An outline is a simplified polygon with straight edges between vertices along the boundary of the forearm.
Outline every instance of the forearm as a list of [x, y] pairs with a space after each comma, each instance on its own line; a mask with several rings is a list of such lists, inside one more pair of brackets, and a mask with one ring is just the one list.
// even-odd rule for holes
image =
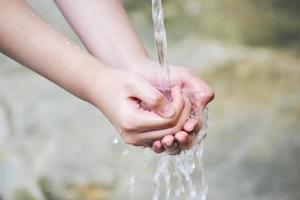
[[47, 23], [37, 16], [34, 13], [28, 5], [23, 0], [0, 0], [1, 7], [0, 8], [0, 51], [21, 63], [64, 88], [75, 95], [83, 99], [87, 99], [89, 81], [105, 66], [99, 62], [99, 61], [83, 51], [79, 49], [74, 45], [65, 37], [51, 28]]
[[135, 65], [137, 60], [142, 60], [149, 59], [149, 57], [132, 26], [121, 0], [89, 0], [88, 2], [84, 0], [54, 0], [72, 27], [90, 52], [92, 54], [97, 57], [110, 66], [117, 67], [129, 68], [133, 65]]

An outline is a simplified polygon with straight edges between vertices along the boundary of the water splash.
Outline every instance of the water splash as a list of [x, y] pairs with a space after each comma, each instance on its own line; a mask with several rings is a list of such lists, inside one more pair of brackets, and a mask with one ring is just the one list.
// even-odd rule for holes
[[122, 152], [122, 156], [126, 156], [129, 152], [129, 150], [127, 149]]
[[114, 144], [118, 144], [119, 142], [119, 141], [118, 137], [115, 137], [112, 142]]
[[209, 121], [208, 116], [208, 111], [206, 108], [201, 115], [201, 119], [203, 123], [203, 127], [199, 133], [194, 135], [196, 143], [189, 149], [182, 152], [176, 156], [171, 156], [166, 154], [161, 157], [158, 164], [154, 177], [154, 192], [152, 200], [158, 200], [163, 198], [167, 200], [205, 200], [207, 192], [207, 186], [205, 181], [203, 163], [202, 164], [203, 148], [203, 141], [206, 136]]
[[[192, 133], [192, 137], [194, 137], [194, 142], [189, 149], [183, 151], [178, 155], [173, 155], [163, 154], [159, 159], [153, 180], [154, 184], [154, 192], [151, 200], [158, 200], [162, 199], [169, 200], [206, 200], [207, 192], [207, 186], [205, 181], [203, 163], [202, 164], [203, 148], [203, 142], [206, 135], [209, 121], [208, 118], [208, 111], [206, 108], [203, 112], [197, 103], [197, 102], [202, 95], [195, 91], [187, 91], [193, 106], [190, 118], [191, 117], [199, 117], [203, 124], [199, 133]], [[170, 70], [167, 61], [167, 40], [164, 22], [164, 14], [161, 0], [152, 0], [152, 9], [155, 41], [158, 59], [160, 67], [157, 74], [160, 81], [159, 88], [166, 96], [170, 90]], [[133, 173], [127, 181], [130, 199], [132, 199], [137, 181], [133, 171]], [[145, 150], [146, 154], [141, 158], [145, 165], [147, 165], [151, 157], [148, 150]], [[122, 154], [124, 156], [128, 156], [130, 150], [126, 149]]]
[[[207, 132], [209, 125], [208, 109], [207, 108], [202, 112], [197, 112], [195, 115], [200, 118], [203, 124], [199, 133], [193, 133], [194, 141], [195, 141], [189, 149], [182, 151], [179, 155], [175, 155], [162, 154], [158, 161], [156, 169], [153, 176], [153, 193], [152, 200], [159, 200], [163, 199], [168, 200], [206, 200], [207, 192], [208, 187], [205, 180], [203, 162], [202, 164], [204, 139], [206, 138]], [[129, 199], [134, 199], [137, 184], [142, 180], [137, 179], [137, 168], [132, 167], [135, 169], [130, 168], [128, 172], [129, 175], [126, 179], [126, 183], [128, 187], [129, 195]], [[143, 151], [144, 155], [138, 158], [135, 162], [136, 166], [140, 167], [142, 166], [146, 167], [150, 161], [154, 161], [156, 156], [148, 148]], [[127, 158], [132, 154], [134, 149], [127, 148], [123, 151], [122, 156]]]
[[134, 195], [135, 188], [136, 178], [134, 174], [132, 174], [129, 178], [129, 193], [130, 199], [132, 199]]

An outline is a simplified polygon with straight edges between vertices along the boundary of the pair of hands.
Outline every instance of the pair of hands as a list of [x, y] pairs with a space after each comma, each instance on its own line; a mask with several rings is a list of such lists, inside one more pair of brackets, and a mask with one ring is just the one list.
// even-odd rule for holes
[[[159, 84], [158, 74], [155, 69], [159, 69], [158, 63], [149, 60], [145, 50], [135, 34], [121, 1], [92, 1], [88, 4], [84, 1], [55, 1], [58, 5], [91, 54], [78, 50], [75, 45], [69, 43], [67, 38], [53, 29], [50, 29], [48, 23], [38, 17], [25, 1], [1, 1], [0, 13], [0, 39], [0, 51], [57, 84], [76, 96], [90, 102], [99, 108], [117, 128], [127, 143], [139, 146], [152, 145], [152, 149], [158, 153], [166, 150], [171, 154], [179, 153], [181, 149], [186, 148], [192, 141], [189, 133], [201, 129], [201, 121], [196, 118], [189, 119], [191, 110], [195, 108], [202, 110], [213, 97], [213, 93], [205, 83], [198, 79], [188, 70], [180, 67], [171, 66], [171, 90], [172, 101], [170, 102], [156, 88]], [[131, 66], [126, 70], [115, 69], [107, 66], [117, 67], [121, 66], [126, 67]], [[190, 93], [194, 96], [194, 100], [190, 99]], [[144, 106], [151, 109], [145, 111]], [[77, 15], [79, 9], [82, 15]], [[134, 62], [137, 60], [144, 60], [141, 62]]]
[[[104, 67], [102, 74], [97, 74], [95, 78], [96, 87], [98, 91], [95, 91], [94, 86], [89, 83], [88, 90], [94, 100], [90, 102], [96, 105], [111, 121], [119, 131], [126, 142], [133, 145], [142, 146], [151, 144], [154, 151], [158, 153], [166, 150], [171, 154], [179, 153], [182, 148], [187, 147], [192, 141], [189, 133], [193, 131], [197, 132], [201, 127], [200, 119], [195, 118], [189, 119], [190, 113], [192, 108], [201, 110], [213, 97], [213, 93], [205, 83], [198, 79], [189, 71], [181, 67], [171, 66], [171, 75], [172, 101], [168, 102], [164, 95], [158, 91], [155, 86], [160, 86], [158, 76], [161, 73], [156, 73], [155, 69], [159, 69], [158, 63], [151, 61], [146, 51], [138, 37], [122, 4], [122, 1], [117, 0], [101, 1], [90, 1], [88, 4], [84, 1], [76, 1], [56, 0], [55, 2], [73, 29], [91, 54], [107, 65], [116, 68], [126, 68], [127, 71]], [[191, 102], [189, 92], [194, 96], [198, 96], [195, 101]], [[144, 110], [145, 106], [149, 109]]]
[[[169, 101], [157, 88], [160, 80], [156, 69], [159, 69], [159, 64], [153, 61], [143, 61], [132, 67], [130, 71], [112, 68], [106, 68], [104, 73], [105, 75], [101, 82], [100, 90], [95, 93], [95, 104], [106, 116], [117, 129], [126, 143], [137, 146], [150, 146], [154, 152], [160, 153], [166, 150], [168, 154], [177, 154], [182, 150], [186, 148], [193, 143], [193, 138], [190, 133], [199, 131], [202, 125], [199, 117], [194, 117], [190, 118], [192, 110], [196, 109], [201, 110], [213, 99], [214, 95], [210, 88], [202, 81], [196, 77], [188, 70], [184, 68], [176, 66], [170, 66], [170, 75], [171, 97], [172, 101]], [[192, 100], [191, 95], [194, 97]]]

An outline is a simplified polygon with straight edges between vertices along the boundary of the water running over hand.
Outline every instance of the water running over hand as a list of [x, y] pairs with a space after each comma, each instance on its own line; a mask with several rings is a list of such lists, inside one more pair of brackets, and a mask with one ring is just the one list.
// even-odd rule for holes
[[[202, 162], [203, 148], [203, 140], [207, 134], [208, 122], [208, 113], [207, 109], [202, 112], [196, 107], [192, 112], [193, 117], [200, 117], [203, 124], [203, 126], [200, 133], [194, 133], [193, 137], [195, 137], [195, 142], [190, 149], [182, 151], [179, 155], [173, 156], [165, 154], [160, 158], [154, 177], [154, 191], [153, 200], [158, 200], [163, 198], [167, 200], [206, 200], [207, 188], [204, 177], [204, 171]], [[158, 74], [160, 82], [160, 89], [163, 93], [171, 89], [170, 81], [170, 70], [167, 61], [167, 40], [164, 22], [164, 13], [161, 0], [152, 0], [152, 10], [155, 41], [158, 59], [160, 66], [159, 72]], [[193, 94], [190, 92], [191, 100]]]

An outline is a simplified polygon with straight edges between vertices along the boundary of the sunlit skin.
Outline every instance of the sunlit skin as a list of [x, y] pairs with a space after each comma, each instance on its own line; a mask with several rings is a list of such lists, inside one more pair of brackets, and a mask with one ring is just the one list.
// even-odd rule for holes
[[[207, 85], [197, 79], [189, 72], [177, 67], [172, 67], [172, 74], [178, 74], [172, 81], [172, 99], [171, 103], [155, 87], [155, 78], [148, 74], [143, 74], [143, 68], [154, 64], [140, 43], [128, 20], [125, 12], [119, 0], [103, 1], [90, 0], [88, 4], [84, 0], [70, 1], [56, 1], [66, 17], [66, 10], [76, 9], [72, 5], [88, 5], [89, 9], [81, 8], [81, 17], [85, 22], [77, 20], [78, 27], [73, 27], [88, 49], [91, 54], [80, 49], [63, 35], [52, 28], [42, 19], [22, 0], [0, 0], [0, 51], [60, 86], [69, 92], [97, 107], [112, 123], [120, 133], [126, 143], [139, 146], [151, 145], [153, 150], [158, 153], [166, 150], [171, 154], [177, 154], [191, 143], [191, 138], [188, 133], [200, 129], [201, 125], [199, 119], [188, 119], [191, 111], [192, 104], [187, 94], [182, 89], [206, 91], [199, 105], [204, 106], [213, 98], [213, 94]], [[98, 8], [103, 5], [102, 9], [109, 9], [104, 12], [98, 11], [98, 15], [95, 14], [94, 19], [88, 20], [89, 13], [93, 13], [91, 8]], [[100, 22], [104, 25], [99, 27], [99, 15], [105, 15], [107, 19]], [[144, 110], [141, 104], [142, 101], [151, 111]], [[123, 31], [120, 37], [118, 30], [121, 26]], [[111, 18], [110, 8], [114, 13], [115, 18]], [[80, 26], [86, 35], [79, 33]], [[124, 21], [118, 18], [124, 16]], [[91, 24], [88, 28], [84, 25]]]

